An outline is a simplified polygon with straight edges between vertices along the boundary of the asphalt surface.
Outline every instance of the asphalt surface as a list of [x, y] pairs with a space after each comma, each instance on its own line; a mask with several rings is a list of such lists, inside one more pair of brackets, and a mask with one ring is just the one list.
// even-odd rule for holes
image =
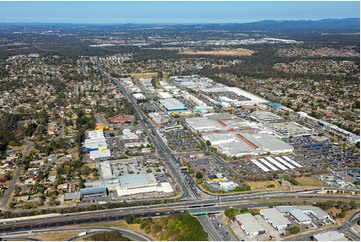
[[198, 219], [204, 229], [208, 234], [208, 236], [210, 241], [224, 241], [221, 236], [218, 232], [215, 227], [212, 223], [207, 215], [200, 215], [202, 216], [198, 216]]
[[[58, 214], [48, 217], [32, 217], [31, 219], [19, 218], [0, 220], [0, 233], [4, 233], [18, 231], [25, 231], [63, 226], [106, 221], [110, 221], [126, 219], [129, 214], [135, 217], [145, 218], [149, 217], [166, 216], [170, 214], [179, 214], [187, 211], [193, 214], [202, 211], [210, 213], [219, 213], [230, 207], [241, 208], [266, 207], [270, 205], [277, 205], [281, 202], [264, 202], [265, 198], [265, 195], [251, 196], [246, 200], [243, 199], [244, 204], [236, 204], [241, 201], [234, 196], [235, 203], [222, 204], [220, 205], [209, 202], [212, 200], [200, 200], [169, 204], [123, 208], [102, 210], [85, 212], [70, 214]], [[335, 200], [342, 197], [335, 195], [325, 195], [324, 198]], [[285, 193], [281, 197], [285, 198], [296, 196], [293, 194], [289, 194]], [[300, 202], [297, 204], [307, 204], [312, 205], [314, 202]], [[348, 199], [352, 200], [358, 200], [358, 197], [355, 196]], [[297, 194], [301, 199], [306, 194]], [[230, 201], [232, 198], [226, 198]], [[258, 200], [263, 200], [260, 202], [256, 201]]]

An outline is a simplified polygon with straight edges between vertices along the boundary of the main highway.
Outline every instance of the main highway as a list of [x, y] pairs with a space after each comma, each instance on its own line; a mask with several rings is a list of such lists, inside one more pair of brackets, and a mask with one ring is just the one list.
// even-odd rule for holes
[[[230, 207], [240, 208], [265, 207], [269, 205], [277, 205], [282, 202], [287, 204], [287, 198], [293, 198], [298, 197], [302, 204], [314, 204], [306, 200], [302, 203], [302, 199], [309, 198], [309, 194], [305, 194], [301, 192], [295, 193], [287, 193], [249, 195], [229, 197], [223, 198], [221, 203], [217, 205], [218, 199], [207, 199], [183, 201], [177, 203], [153, 205], [100, 210], [66, 214], [56, 214], [31, 217], [29, 218], [25, 217], [0, 220], [0, 233], [6, 232], [48, 228], [62, 226], [88, 223], [104, 221], [111, 221], [123, 219], [130, 215], [137, 217], [149, 217], [160, 216], [183, 213], [187, 211], [194, 214], [200, 211], [205, 211], [211, 213], [216, 213], [221, 212]], [[317, 194], [318, 198], [337, 200], [345, 199], [350, 200], [359, 200], [359, 196], [330, 195], [328, 194]], [[276, 201], [272, 198], [277, 198]]]

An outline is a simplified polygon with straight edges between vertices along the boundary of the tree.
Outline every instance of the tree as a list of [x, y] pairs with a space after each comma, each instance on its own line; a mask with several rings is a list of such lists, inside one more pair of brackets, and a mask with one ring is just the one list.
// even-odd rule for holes
[[84, 182], [82, 178], [80, 176], [79, 178], [79, 189], [85, 188]]
[[228, 208], [230, 209], [226, 209], [224, 212], [225, 215], [230, 219], [234, 220], [234, 219], [238, 212], [238, 209], [234, 208]]
[[201, 172], [197, 172], [196, 174], [196, 178], [200, 179], [203, 178], [203, 174]]
[[294, 226], [288, 231], [292, 234], [298, 234], [300, 232], [300, 228], [296, 226]]
[[126, 219], [126, 221], [128, 224], [132, 224], [133, 218], [133, 217], [134, 216], [128, 215]]

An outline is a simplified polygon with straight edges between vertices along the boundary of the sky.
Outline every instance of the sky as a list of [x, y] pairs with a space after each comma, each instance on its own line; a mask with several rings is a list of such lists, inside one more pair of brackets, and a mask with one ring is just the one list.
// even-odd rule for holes
[[19, 22], [64, 23], [178, 23], [241, 23], [258, 21], [263, 20], [315, 20], [329, 18], [348, 18], [355, 17], [359, 18], [360, 14], [360, 1], [323, 1], [319, 2], [309, 1], [297, 2], [299, 1], [268, 1], [264, 2], [258, 1], [254, 2], [240, 1], [224, 2], [226, 1], [214, 2], [216, 1], [186, 2], [167, 1], [155, 2], [150, 1], [142, 2], [138, 1], [126, 2], [94, 2], [71, 2], [67, 1], [61, 2], [12, 2], [0, 1], [0, 22], [10, 23]]

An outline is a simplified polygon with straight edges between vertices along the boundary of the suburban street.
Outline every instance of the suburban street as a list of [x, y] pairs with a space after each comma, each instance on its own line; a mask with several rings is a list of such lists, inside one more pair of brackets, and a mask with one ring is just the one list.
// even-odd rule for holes
[[[7, 205], [15, 187], [17, 181], [21, 172], [23, 169], [24, 165], [22, 164], [20, 164], [17, 169], [15, 174], [12, 180], [11, 184], [7, 190], [0, 208], [0, 210], [2, 210], [6, 209]], [[22, 162], [23, 162], [26, 156], [27, 156], [32, 145], [33, 144], [29, 142], [27, 138], [25, 139], [26, 145], [26, 147], [23, 153], [22, 158]]]

